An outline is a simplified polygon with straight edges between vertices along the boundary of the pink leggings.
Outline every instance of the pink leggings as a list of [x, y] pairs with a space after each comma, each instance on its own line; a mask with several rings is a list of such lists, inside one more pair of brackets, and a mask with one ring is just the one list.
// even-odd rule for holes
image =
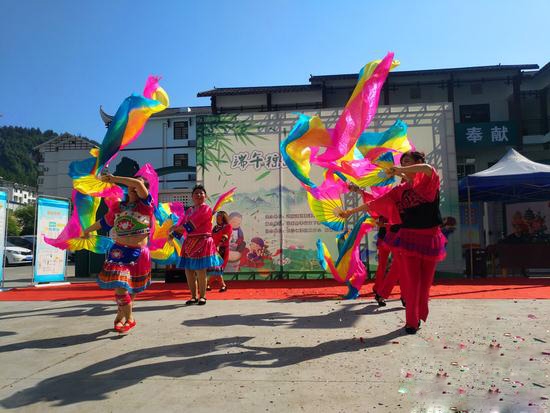
[[379, 294], [382, 288], [386, 274], [386, 272], [390, 251], [387, 247], [383, 245], [379, 245], [377, 250], [378, 254], [378, 266], [375, 275], [375, 280], [373, 288], [373, 291]]
[[[388, 271], [386, 275], [382, 280], [379, 287], [375, 285], [376, 292], [385, 299], [389, 297], [393, 289], [402, 276], [402, 263], [401, 254], [392, 252], [392, 262]], [[378, 273], [377, 275], [377, 283], [378, 281]]]
[[410, 327], [417, 328], [420, 320], [426, 321], [429, 311], [428, 305], [430, 288], [433, 282], [435, 271], [437, 265], [436, 261], [415, 256], [403, 255], [401, 253], [400, 260], [401, 274], [400, 283], [403, 297], [406, 303], [406, 325]]

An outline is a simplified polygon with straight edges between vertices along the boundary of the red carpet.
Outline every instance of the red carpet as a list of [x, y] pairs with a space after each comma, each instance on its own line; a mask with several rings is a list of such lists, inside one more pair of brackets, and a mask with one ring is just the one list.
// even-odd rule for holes
[[[452, 279], [438, 280], [431, 290], [431, 299], [550, 299], [550, 279], [510, 278], [468, 279]], [[315, 300], [338, 299], [348, 288], [331, 280], [287, 280], [259, 281], [228, 281], [228, 292], [220, 293], [215, 289], [207, 294], [208, 300], [233, 300], [237, 299], [248, 300], [255, 299], [262, 300]], [[99, 289], [94, 281], [88, 283], [79, 283], [63, 286], [19, 288], [0, 293], [0, 301], [32, 301], [97, 300], [113, 301], [112, 291]], [[138, 300], [182, 300], [190, 298], [186, 284], [166, 284], [162, 282], [154, 282], [149, 289], [138, 295]], [[361, 290], [362, 298], [371, 297], [372, 283], [367, 283]], [[392, 298], [398, 298], [400, 293], [397, 286]]]

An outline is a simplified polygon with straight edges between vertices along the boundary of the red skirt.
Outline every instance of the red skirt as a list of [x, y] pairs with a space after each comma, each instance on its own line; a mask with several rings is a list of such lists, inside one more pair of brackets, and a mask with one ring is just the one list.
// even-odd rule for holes
[[391, 242], [392, 248], [405, 255], [418, 257], [435, 261], [441, 261], [445, 259], [446, 255], [446, 246], [447, 240], [438, 226], [426, 229], [421, 229], [401, 228], [397, 233], [396, 237]]

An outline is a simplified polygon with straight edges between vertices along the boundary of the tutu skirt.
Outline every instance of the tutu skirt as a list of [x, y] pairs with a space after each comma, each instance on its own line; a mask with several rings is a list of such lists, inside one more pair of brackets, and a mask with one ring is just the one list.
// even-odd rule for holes
[[180, 261], [179, 268], [194, 270], [206, 269], [222, 265], [223, 261], [218, 254], [213, 240], [210, 235], [203, 235], [199, 236], [190, 236], [185, 239], [182, 249], [182, 256]]
[[421, 229], [401, 228], [396, 234], [395, 238], [391, 239], [390, 248], [399, 252], [406, 256], [414, 256], [435, 261], [441, 261], [445, 259], [446, 255], [446, 246], [447, 240], [438, 226], [433, 228]]
[[107, 259], [103, 265], [102, 269], [98, 276], [98, 284], [101, 288], [106, 289], [124, 288], [130, 293], [138, 293], [145, 290], [151, 284], [151, 261], [148, 246], [138, 247], [129, 247], [118, 244], [114, 244], [108, 252]]

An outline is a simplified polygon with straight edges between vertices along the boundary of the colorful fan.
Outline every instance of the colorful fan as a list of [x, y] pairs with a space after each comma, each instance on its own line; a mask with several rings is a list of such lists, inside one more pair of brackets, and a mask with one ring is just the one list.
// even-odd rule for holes
[[111, 238], [103, 236], [97, 235], [91, 235], [87, 238], [76, 238], [68, 240], [68, 247], [67, 249], [71, 251], [86, 250], [99, 254], [105, 254], [114, 243], [114, 242]]
[[345, 225], [345, 220], [336, 214], [343, 209], [343, 204], [340, 195], [348, 192], [347, 187], [343, 181], [336, 178], [336, 176], [330, 172], [325, 173], [325, 179], [320, 187], [311, 188], [303, 184], [302, 185], [306, 191], [309, 207], [316, 219], [322, 224], [335, 231], [342, 231]]

